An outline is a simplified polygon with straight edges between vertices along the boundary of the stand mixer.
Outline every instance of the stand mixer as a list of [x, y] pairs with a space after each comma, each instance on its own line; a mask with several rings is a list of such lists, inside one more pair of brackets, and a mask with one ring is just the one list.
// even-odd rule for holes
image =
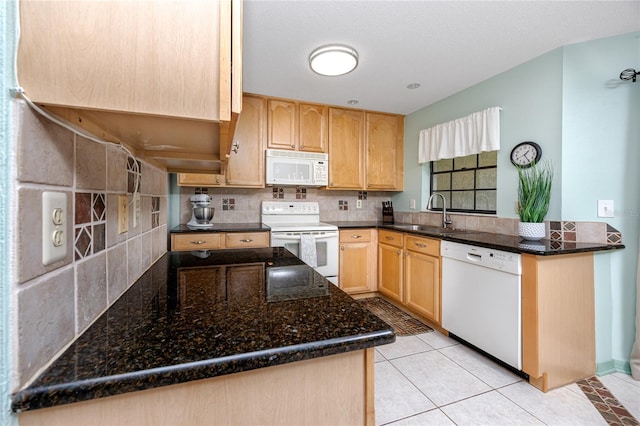
[[212, 221], [214, 214], [214, 208], [209, 206], [211, 202], [210, 196], [206, 194], [197, 194], [190, 197], [190, 201], [193, 207], [191, 220], [187, 224], [188, 227], [193, 228], [209, 228], [213, 226]]

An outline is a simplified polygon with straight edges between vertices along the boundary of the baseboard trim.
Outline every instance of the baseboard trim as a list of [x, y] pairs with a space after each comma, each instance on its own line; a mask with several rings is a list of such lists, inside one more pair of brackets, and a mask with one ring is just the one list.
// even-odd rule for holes
[[611, 360], [601, 363], [597, 363], [596, 368], [596, 375], [601, 376], [618, 372], [620, 373], [631, 374], [630, 362], [618, 360]]

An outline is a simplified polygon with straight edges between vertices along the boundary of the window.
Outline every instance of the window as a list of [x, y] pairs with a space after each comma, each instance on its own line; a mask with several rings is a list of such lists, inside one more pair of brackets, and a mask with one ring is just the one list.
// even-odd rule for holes
[[[431, 162], [431, 195], [435, 192], [442, 193], [446, 199], [447, 210], [457, 212], [468, 212], [496, 214], [497, 184], [497, 150], [453, 159], [445, 159]], [[442, 210], [442, 201], [439, 196], [432, 200], [432, 210]]]

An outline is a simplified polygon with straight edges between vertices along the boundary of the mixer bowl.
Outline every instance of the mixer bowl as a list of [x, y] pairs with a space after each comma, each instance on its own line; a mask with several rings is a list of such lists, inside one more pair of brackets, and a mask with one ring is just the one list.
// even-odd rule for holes
[[210, 222], [213, 218], [214, 214], [214, 207], [193, 207], [193, 214], [195, 219], [198, 224], [206, 224]]

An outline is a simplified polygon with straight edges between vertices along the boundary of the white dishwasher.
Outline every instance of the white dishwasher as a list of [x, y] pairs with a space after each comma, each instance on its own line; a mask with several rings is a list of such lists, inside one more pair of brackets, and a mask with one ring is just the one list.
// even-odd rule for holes
[[521, 254], [444, 241], [441, 244], [442, 268], [442, 327], [454, 335], [518, 370], [522, 370], [521, 294]]

